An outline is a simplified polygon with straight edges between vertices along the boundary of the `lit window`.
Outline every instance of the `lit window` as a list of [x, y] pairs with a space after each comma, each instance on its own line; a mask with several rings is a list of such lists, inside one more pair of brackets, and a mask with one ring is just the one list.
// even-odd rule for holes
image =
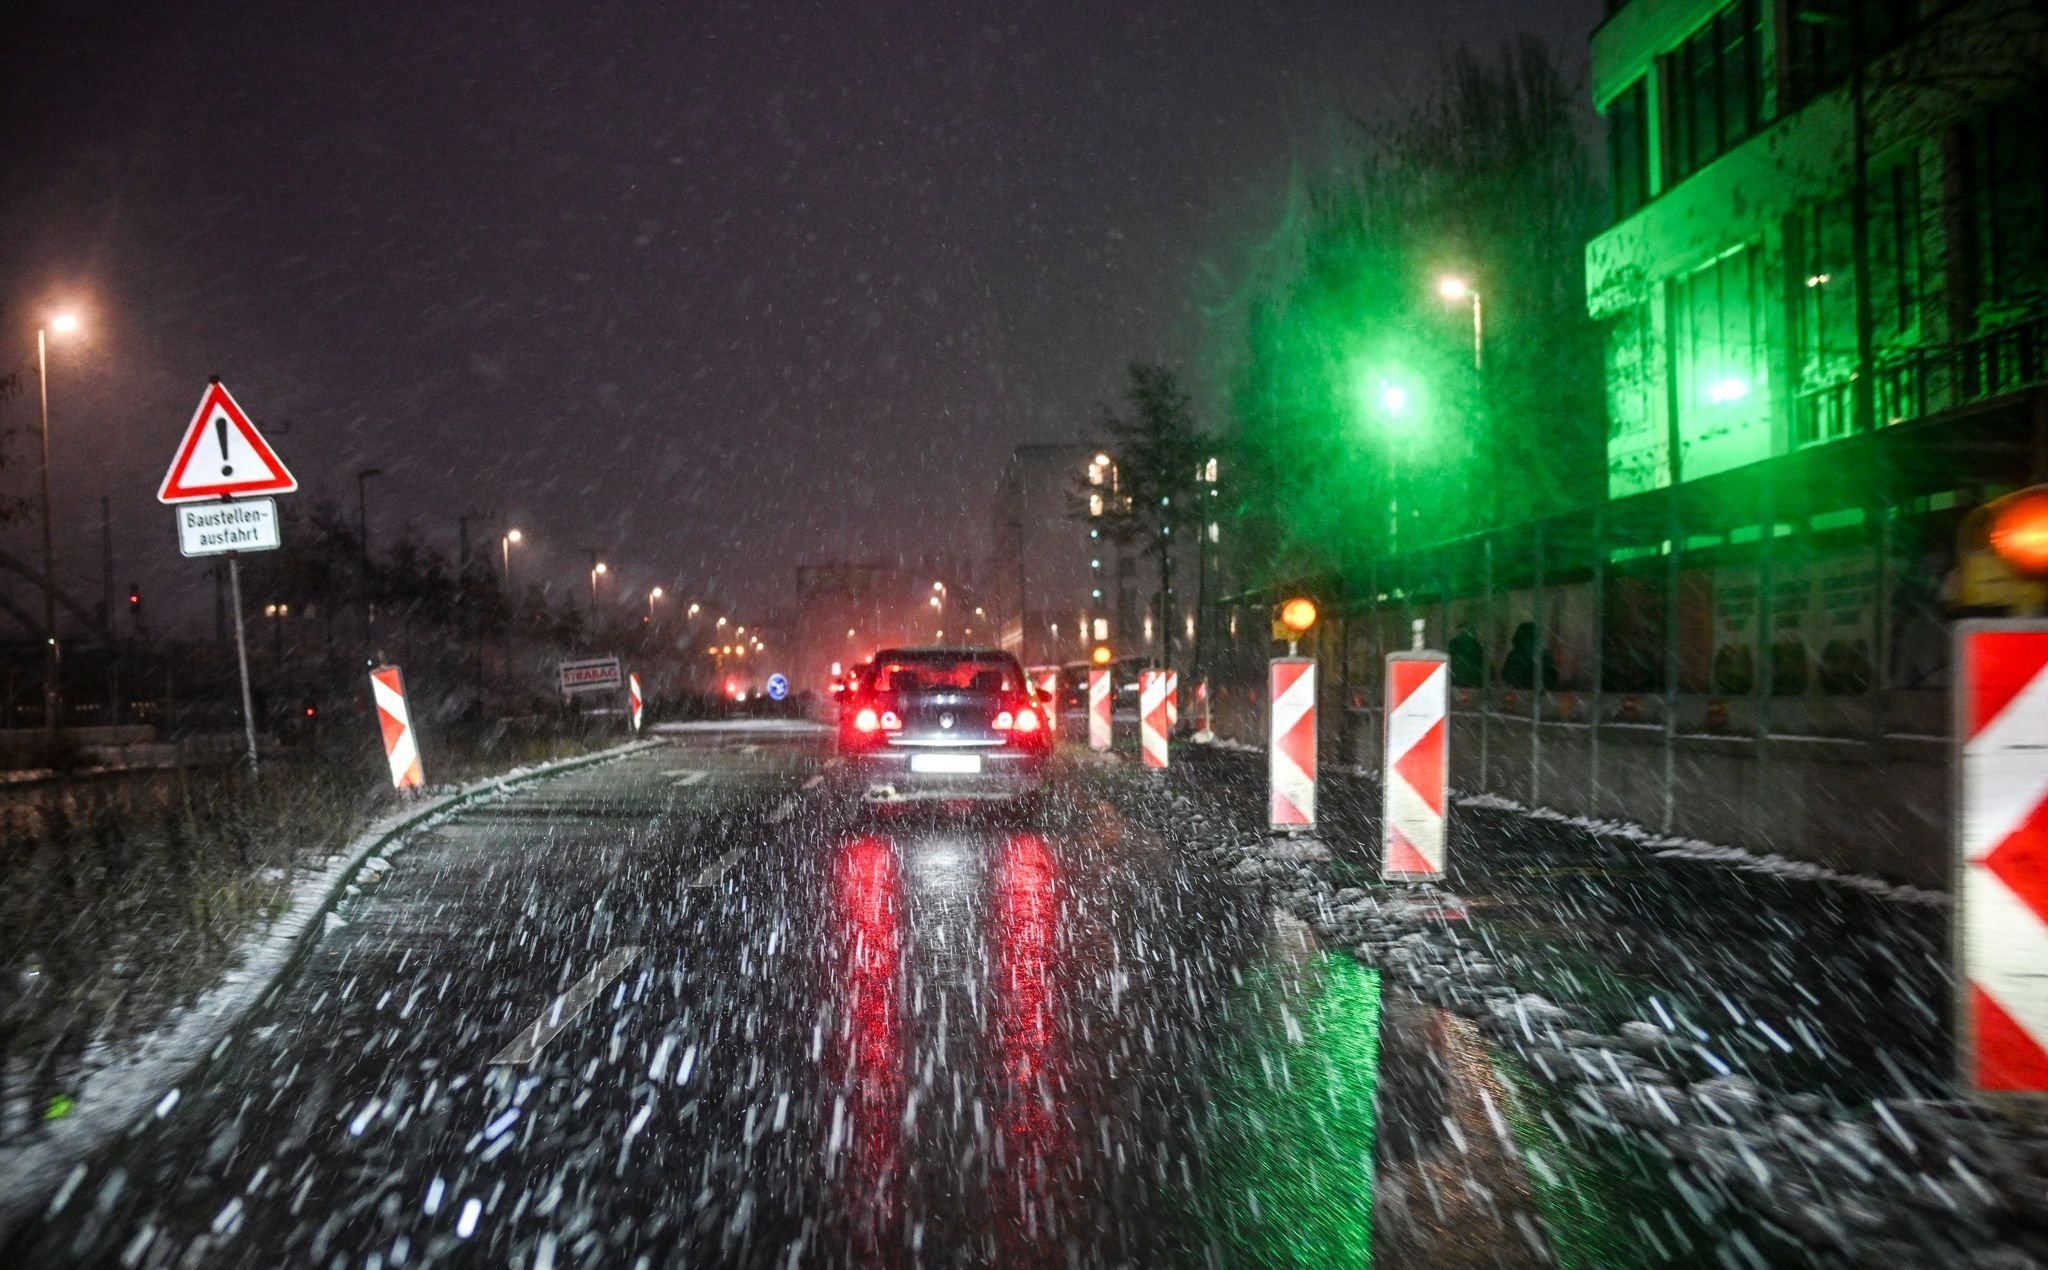
[[1108, 636], [1108, 624], [1106, 619], [1098, 617], [1092, 621], [1093, 639], [1099, 642], [1107, 640]]
[[1089, 516], [1098, 517], [1103, 514], [1104, 506], [1104, 501], [1101, 495], [1091, 493], [1088, 500]]

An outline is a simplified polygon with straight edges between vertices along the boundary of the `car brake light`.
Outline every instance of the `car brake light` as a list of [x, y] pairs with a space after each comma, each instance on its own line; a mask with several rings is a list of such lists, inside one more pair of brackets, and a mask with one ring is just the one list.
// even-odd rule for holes
[[875, 711], [871, 708], [863, 708], [857, 714], [854, 721], [854, 728], [861, 733], [874, 733], [880, 725], [880, 722]]
[[1030, 707], [1025, 707], [1018, 712], [1015, 721], [1015, 730], [1019, 733], [1029, 734], [1036, 732], [1040, 726], [1040, 719], [1036, 710]]

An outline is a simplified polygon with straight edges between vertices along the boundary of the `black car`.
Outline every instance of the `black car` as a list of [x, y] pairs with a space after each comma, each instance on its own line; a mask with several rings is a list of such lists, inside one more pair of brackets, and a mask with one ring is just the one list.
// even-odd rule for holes
[[993, 648], [927, 647], [887, 649], [877, 653], [849, 725], [841, 729], [841, 754], [855, 790], [866, 802], [882, 804], [923, 801], [998, 800], [1029, 804], [1043, 790], [1051, 747], [1050, 731], [1015, 657]]

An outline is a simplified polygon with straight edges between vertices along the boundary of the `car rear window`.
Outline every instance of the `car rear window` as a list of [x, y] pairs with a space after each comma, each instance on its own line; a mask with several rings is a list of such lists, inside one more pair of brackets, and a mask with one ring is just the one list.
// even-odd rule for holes
[[876, 692], [903, 692], [936, 691], [1016, 692], [1021, 690], [1022, 673], [1014, 659], [995, 655], [909, 653], [887, 657], [876, 665], [873, 688]]

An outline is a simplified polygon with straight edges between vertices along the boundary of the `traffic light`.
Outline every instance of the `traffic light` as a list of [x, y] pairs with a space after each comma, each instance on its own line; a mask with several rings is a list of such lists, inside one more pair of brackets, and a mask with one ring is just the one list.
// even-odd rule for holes
[[139, 617], [141, 612], [142, 602], [139, 584], [131, 583], [128, 594], [128, 604], [131, 615]]

